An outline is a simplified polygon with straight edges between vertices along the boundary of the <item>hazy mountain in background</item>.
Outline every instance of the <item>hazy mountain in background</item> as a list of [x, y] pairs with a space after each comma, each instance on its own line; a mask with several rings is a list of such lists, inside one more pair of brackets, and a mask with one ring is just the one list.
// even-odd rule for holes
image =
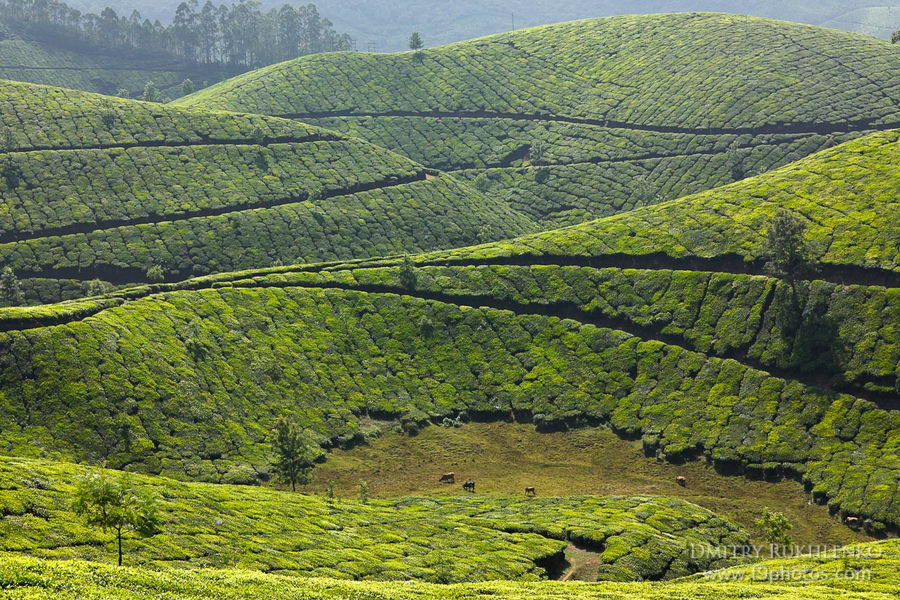
[[[353, 36], [360, 50], [392, 51], [406, 48], [409, 32], [419, 30], [429, 46], [447, 43], [507, 30], [514, 26], [520, 28], [580, 18], [620, 14], [693, 11], [719, 11], [769, 17], [848, 30], [885, 38], [900, 27], [900, 0], [717, 0], [317, 0], [322, 15], [330, 19], [337, 29]], [[146, 17], [170, 20], [180, 0], [69, 0], [69, 5], [98, 12], [107, 5], [126, 15], [136, 8]], [[281, 5], [284, 0], [262, 0], [262, 7]]]

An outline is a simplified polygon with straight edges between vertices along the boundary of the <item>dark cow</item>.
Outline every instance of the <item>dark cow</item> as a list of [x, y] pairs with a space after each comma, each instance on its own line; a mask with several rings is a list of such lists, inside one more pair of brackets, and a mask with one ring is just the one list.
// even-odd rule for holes
[[530, 486], [525, 488], [525, 495], [528, 496], [536, 496], [536, 492], [535, 487]]
[[468, 491], [474, 493], [475, 491], [475, 482], [472, 480], [468, 480], [462, 486], [465, 491]]
[[439, 478], [439, 482], [452, 484], [455, 483], [455, 473], [449, 472], [444, 474]]
[[685, 487], [686, 485], [686, 478], [683, 476], [680, 476], [680, 475], [676, 477], [676, 481], [680, 486]]

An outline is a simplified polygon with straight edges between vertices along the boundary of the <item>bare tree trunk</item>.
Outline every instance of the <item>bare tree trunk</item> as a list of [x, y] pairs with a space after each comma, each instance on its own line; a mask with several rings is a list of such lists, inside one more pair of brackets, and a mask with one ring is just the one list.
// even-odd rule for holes
[[122, 536], [121, 529], [117, 529], [118, 553], [118, 566], [121, 567], [122, 565]]

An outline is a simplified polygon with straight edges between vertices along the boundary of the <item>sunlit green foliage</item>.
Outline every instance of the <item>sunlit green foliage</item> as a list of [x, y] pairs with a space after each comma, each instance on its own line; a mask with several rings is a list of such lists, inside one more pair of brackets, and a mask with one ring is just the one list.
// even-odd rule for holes
[[133, 531], [142, 536], [148, 537], [158, 532], [159, 521], [154, 498], [133, 484], [130, 475], [121, 475], [117, 481], [112, 480], [111, 474], [95, 471], [83, 475], [73, 491], [72, 510], [88, 524], [100, 528], [104, 531], [115, 531], [117, 544], [117, 562], [120, 567], [123, 563], [122, 537], [124, 532]]
[[165, 600], [176, 597], [186, 600], [210, 600], [220, 598], [247, 600], [334, 600], [348, 598], [380, 598], [386, 600], [476, 600], [487, 597], [497, 600], [594, 600], [601, 598], [628, 600], [669, 600], [675, 598], [689, 598], [697, 600], [734, 600], [755, 597], [790, 600], [824, 600], [836, 598], [851, 600], [893, 600], [900, 592], [896, 575], [900, 567], [900, 545], [895, 539], [850, 547], [837, 555], [773, 559], [748, 567], [738, 567], [674, 581], [637, 583], [488, 582], [447, 586], [418, 582], [357, 582], [256, 573], [238, 570], [155, 570], [132, 568], [121, 569], [77, 561], [51, 561], [6, 554], [0, 557], [0, 598], [34, 600], [46, 598], [49, 593], [60, 600], [80, 600], [86, 597], [107, 600], [124, 598], [146, 600]]
[[[745, 465], [759, 472], [800, 472], [819, 498], [844, 511], [895, 523], [897, 414], [848, 395], [838, 396], [774, 377], [732, 360], [715, 359], [683, 348], [522, 310], [521, 314], [495, 309], [474, 309], [398, 295], [286, 287], [275, 281], [272, 288], [263, 284], [174, 292], [138, 299], [65, 325], [3, 334], [0, 442], [9, 452], [31, 454], [39, 451], [204, 480], [223, 481], [250, 465], [257, 470], [268, 463], [268, 430], [275, 414], [289, 412], [324, 439], [349, 440], [359, 435], [359, 414], [384, 414], [410, 423], [435, 422], [460, 412], [497, 418], [516, 413], [530, 415], [539, 427], [606, 419], [621, 433], [644, 436], [648, 445], [672, 461], [704, 453], [723, 465]], [[433, 325], [433, 335], [423, 336], [421, 324], [426, 317]], [[206, 350], [200, 357], [192, 349], [199, 342]], [[337, 281], [354, 282], [347, 271]]]
[[774, 171], [724, 187], [565, 229], [536, 234], [508, 242], [432, 254], [422, 260], [440, 260], [536, 254], [591, 256], [618, 255], [666, 255], [670, 257], [711, 257], [733, 255], [749, 260], [765, 261], [769, 251], [766, 233], [767, 226], [781, 207], [803, 216], [807, 223], [806, 240], [812, 260], [821, 263], [841, 264], [900, 271], [900, 222], [895, 218], [900, 212], [900, 131], [895, 130], [870, 135], [821, 152]]
[[[181, 483], [157, 477], [132, 476], [133, 484], [158, 498], [159, 532], [151, 537], [127, 540], [129, 563], [159, 566], [208, 566], [249, 568], [306, 575], [355, 579], [418, 579], [443, 583], [497, 579], [534, 580], [544, 575], [569, 540], [595, 548], [604, 564], [603, 579], [622, 580], [672, 578], [728, 563], [726, 559], [709, 556], [691, 557], [691, 544], [706, 547], [746, 544], [747, 534], [714, 513], [684, 501], [646, 496], [625, 497], [505, 498], [464, 495], [456, 498], [408, 498], [359, 502], [328, 499], [261, 488]], [[99, 530], [84, 525], [71, 512], [67, 501], [87, 469], [73, 465], [5, 458], [0, 466], [0, 549], [49, 558], [84, 558], [103, 561], [114, 560], [115, 553]]]

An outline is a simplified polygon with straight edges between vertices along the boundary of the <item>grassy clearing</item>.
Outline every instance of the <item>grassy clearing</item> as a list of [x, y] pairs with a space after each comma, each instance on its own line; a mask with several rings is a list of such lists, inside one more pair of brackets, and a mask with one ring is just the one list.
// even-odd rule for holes
[[[734, 525], [707, 510], [683, 501], [651, 496], [577, 496], [529, 499], [478, 495], [427, 498], [411, 497], [369, 501], [336, 500], [263, 488], [186, 483], [142, 475], [134, 482], [158, 498], [162, 533], [140, 540], [125, 539], [129, 563], [160, 567], [232, 567], [336, 578], [387, 580], [422, 580], [443, 583], [499, 579], [531, 581], [561, 573], [563, 550], [570, 541], [591, 548], [598, 556], [601, 579], [618, 581], [671, 578], [734, 562], [710, 557], [692, 557], [691, 547], [745, 544], [748, 537]], [[47, 558], [81, 558], [109, 562], [115, 553], [110, 535], [84, 525], [68, 506], [74, 481], [88, 470], [76, 465], [3, 458], [0, 469], [0, 549]]]
[[[385, 430], [384, 435], [373, 436], [368, 444], [347, 450], [334, 449], [314, 471], [314, 481], [305, 488], [322, 494], [330, 481], [339, 495], [352, 498], [360, 481], [367, 481], [373, 496], [465, 494], [459, 484], [467, 478], [475, 479], [480, 494], [523, 495], [525, 486], [534, 486], [540, 497], [590, 494], [613, 495], [653, 494], [687, 500], [732, 519], [759, 540], [760, 529], [754, 523], [765, 507], [785, 513], [794, 524], [792, 535], [796, 544], [846, 544], [870, 539], [863, 533], [848, 529], [824, 507], [812, 502], [800, 483], [788, 479], [772, 482], [721, 475], [704, 462], [694, 461], [676, 465], [645, 456], [640, 442], [623, 440], [606, 427], [587, 427], [558, 432], [538, 433], [532, 425], [507, 423], [468, 423], [458, 427], [429, 426], [413, 437], [393, 429], [390, 423], [365, 423], [369, 431]], [[458, 476], [455, 486], [437, 482], [441, 473], [453, 471]], [[678, 475], [685, 476], [688, 484], [683, 488], [674, 481]]]

